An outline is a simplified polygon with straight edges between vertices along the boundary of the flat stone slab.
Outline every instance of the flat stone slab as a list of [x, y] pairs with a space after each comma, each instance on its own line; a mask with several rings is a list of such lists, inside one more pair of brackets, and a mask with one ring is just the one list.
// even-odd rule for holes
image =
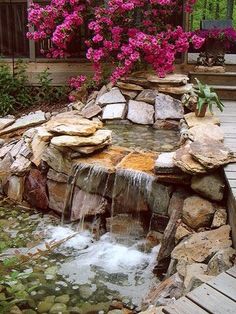
[[18, 119], [12, 124], [4, 129], [0, 131], [0, 135], [6, 134], [17, 130], [20, 129], [36, 125], [46, 122], [45, 112], [39, 111], [25, 116], [24, 116]]
[[218, 125], [214, 125], [214, 124], [209, 123], [207, 124], [203, 124], [197, 125], [193, 127], [189, 130], [190, 137], [195, 141], [203, 141], [207, 138], [217, 141], [223, 142], [224, 140], [224, 133], [222, 129]]
[[116, 103], [118, 104], [114, 104], [106, 105], [103, 110], [102, 119], [105, 120], [120, 119], [124, 119], [126, 114], [126, 103]]
[[105, 142], [106, 141], [111, 139], [111, 137], [112, 131], [108, 130], [97, 130], [93, 135], [85, 137], [79, 136], [72, 136], [66, 135], [58, 136], [54, 137], [51, 141], [51, 144], [61, 147], [81, 146], [94, 145], [99, 145]]
[[138, 85], [124, 82], [117, 82], [116, 85], [120, 88], [127, 90], [134, 91], [142, 91], [143, 89], [143, 87]]
[[111, 91], [108, 92], [103, 94], [102, 96], [97, 99], [96, 104], [103, 106], [107, 104], [121, 103], [125, 103], [126, 102], [125, 98], [122, 94], [118, 88], [112, 88]]
[[163, 94], [159, 94], [156, 98], [155, 103], [155, 120], [162, 119], [160, 120], [170, 119], [179, 120], [183, 118], [184, 114], [184, 109], [182, 103], [178, 100], [168, 95]]
[[7, 127], [15, 122], [15, 118], [0, 118], [0, 130], [1, 130]]
[[169, 74], [167, 75], [163, 78], [161, 78], [156, 75], [151, 75], [151, 74], [147, 76], [147, 79], [149, 82], [161, 84], [172, 84], [185, 85], [189, 81], [189, 77], [187, 75], [181, 74]]
[[185, 84], [187, 85], [179, 86], [164, 86], [166, 85], [160, 86], [159, 84], [158, 89], [158, 91], [164, 93], [178, 95], [182, 95], [186, 93], [188, 93], [192, 90], [193, 86], [193, 84]]
[[139, 171], [148, 173], [153, 175], [154, 165], [155, 167], [155, 161], [157, 157], [157, 153], [145, 152], [132, 152], [126, 156], [119, 164], [118, 167], [119, 169], [123, 169]]
[[180, 148], [176, 151], [174, 157], [174, 161], [175, 165], [181, 169], [183, 171], [190, 174], [202, 174], [207, 172], [207, 170], [203, 165], [193, 158], [193, 157], [190, 153], [190, 144], [188, 143]]
[[87, 124], [88, 125], [79, 125], [67, 123], [64, 124], [62, 123], [57, 125], [56, 124], [53, 128], [52, 126], [49, 131], [54, 133], [61, 134], [69, 135], [82, 136], [88, 136], [94, 134], [96, 130], [96, 128], [91, 122], [91, 125]]
[[206, 113], [205, 117], [196, 117], [195, 113], [194, 112], [190, 112], [190, 113], [184, 115], [184, 118], [189, 128], [191, 128], [198, 125], [205, 125], [209, 123], [216, 125], [220, 125], [220, 119], [214, 115], [213, 115], [209, 112]]
[[153, 124], [154, 122], [154, 118], [153, 120], [154, 114], [154, 109], [153, 105], [147, 104], [148, 103], [138, 101], [130, 100], [128, 106], [128, 111], [127, 118], [131, 121], [138, 124]]
[[102, 108], [99, 106], [95, 104], [91, 106], [90, 106], [85, 109], [84, 108], [81, 112], [83, 116], [84, 117], [89, 119], [93, 117], [98, 115], [98, 114], [102, 112]]
[[144, 90], [136, 97], [136, 101], [141, 101], [154, 105], [155, 103], [156, 95], [157, 97], [158, 93], [156, 90], [150, 89], [146, 89]]
[[226, 164], [233, 162], [236, 162], [236, 153], [232, 152], [229, 148], [225, 147], [221, 142], [217, 141], [215, 141], [209, 138], [205, 138], [204, 142], [200, 141], [196, 141], [190, 144], [190, 153], [194, 159], [204, 166], [205, 168], [210, 169], [214, 169]]
[[170, 173], [175, 173], [179, 170], [174, 163], [174, 160], [175, 152], [171, 152], [167, 153], [162, 153], [160, 154], [155, 162], [155, 173], [159, 174]]

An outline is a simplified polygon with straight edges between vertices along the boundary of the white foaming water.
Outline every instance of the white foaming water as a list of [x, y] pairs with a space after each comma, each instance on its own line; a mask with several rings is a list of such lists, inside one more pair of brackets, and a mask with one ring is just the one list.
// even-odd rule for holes
[[118, 243], [107, 233], [101, 237], [99, 241], [95, 241], [89, 232], [77, 233], [66, 227], [59, 226], [57, 227], [49, 226], [47, 231], [48, 237], [47, 241], [59, 241], [73, 235], [75, 236], [62, 244], [59, 249], [59, 252], [68, 256], [66, 252], [68, 249], [73, 251], [69, 260], [65, 260], [60, 266], [59, 273], [72, 283], [80, 285], [87, 284], [93, 286], [98, 284], [106, 287], [108, 291], [117, 292], [119, 296], [128, 297], [133, 303], [138, 305], [141, 301], [143, 296], [143, 291], [147, 291], [154, 279], [152, 271], [159, 247], [154, 248], [151, 253], [146, 253], [142, 252], [137, 249], [139, 243], [132, 246], [126, 246]]

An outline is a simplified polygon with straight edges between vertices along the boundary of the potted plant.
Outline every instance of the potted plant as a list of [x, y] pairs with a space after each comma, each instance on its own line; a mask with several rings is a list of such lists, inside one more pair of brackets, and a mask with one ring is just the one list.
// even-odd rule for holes
[[216, 105], [218, 109], [222, 112], [224, 107], [224, 105], [220, 100], [217, 94], [214, 90], [213, 88], [206, 84], [202, 84], [196, 77], [195, 79], [197, 83], [197, 86], [194, 86], [191, 92], [188, 96], [186, 96], [184, 101], [183, 104], [185, 105], [189, 102], [195, 99], [195, 115], [198, 117], [204, 117], [208, 108], [209, 108], [210, 112], [213, 113], [213, 105]]

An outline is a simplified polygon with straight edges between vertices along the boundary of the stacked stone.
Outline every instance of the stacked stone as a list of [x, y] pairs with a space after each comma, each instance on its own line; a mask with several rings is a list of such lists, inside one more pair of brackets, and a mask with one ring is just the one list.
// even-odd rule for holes
[[82, 110], [83, 117], [90, 118], [97, 116], [104, 121], [120, 120], [119, 121], [135, 123], [143, 125], [149, 125], [157, 129], [173, 129], [177, 130], [179, 127], [179, 121], [183, 118], [184, 112], [181, 102], [177, 99], [165, 94], [166, 93], [170, 93], [176, 97], [178, 97], [191, 89], [192, 85], [187, 83], [188, 79], [187, 75], [173, 74], [161, 79], [154, 75], [149, 75], [145, 78], [138, 78], [132, 77], [117, 83], [115, 87], [107, 86], [103, 86], [99, 92], [95, 92], [91, 94], [85, 106]]

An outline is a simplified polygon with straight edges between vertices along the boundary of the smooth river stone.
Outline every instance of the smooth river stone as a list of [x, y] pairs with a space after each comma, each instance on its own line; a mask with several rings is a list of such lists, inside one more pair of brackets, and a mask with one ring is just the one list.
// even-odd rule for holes
[[51, 144], [52, 144], [56, 146], [63, 147], [78, 146], [99, 145], [112, 138], [111, 137], [112, 131], [108, 130], [98, 130], [91, 136], [86, 137], [78, 136], [74, 136], [64, 135], [55, 137], [51, 140]]
[[127, 118], [131, 121], [138, 124], [153, 124], [154, 120], [153, 118], [154, 116], [154, 109], [153, 105], [148, 104], [144, 102], [134, 101], [135, 100], [130, 100], [128, 106], [128, 113]]
[[91, 125], [86, 125], [80, 124], [76, 125], [70, 124], [58, 124], [58, 125], [51, 128], [50, 127], [50, 132], [61, 134], [69, 135], [88, 136], [94, 134], [96, 130], [96, 128], [91, 122]]

